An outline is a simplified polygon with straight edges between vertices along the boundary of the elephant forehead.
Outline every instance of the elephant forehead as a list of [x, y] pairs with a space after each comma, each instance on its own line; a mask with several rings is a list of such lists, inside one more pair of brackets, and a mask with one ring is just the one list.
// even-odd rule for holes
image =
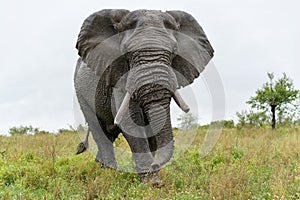
[[161, 13], [164, 13], [159, 10], [153, 10], [139, 9], [141, 10], [136, 10], [132, 12], [132, 14], [139, 15], [156, 14], [157, 15], [163, 14]]
[[167, 19], [171, 17], [166, 13], [159, 10], [137, 10], [132, 12], [131, 12], [128, 17], [127, 20], [135, 19], [142, 20], [140, 19], [149, 20], [164, 21], [164, 19]]
[[122, 53], [138, 51], [138, 50], [147, 48], [156, 49], [163, 49], [172, 52], [177, 48], [177, 43], [176, 38], [172, 35], [170, 31], [162, 28], [152, 27], [141, 27], [143, 28], [139, 28], [132, 30], [126, 31], [124, 34], [124, 39], [121, 44], [121, 51]]

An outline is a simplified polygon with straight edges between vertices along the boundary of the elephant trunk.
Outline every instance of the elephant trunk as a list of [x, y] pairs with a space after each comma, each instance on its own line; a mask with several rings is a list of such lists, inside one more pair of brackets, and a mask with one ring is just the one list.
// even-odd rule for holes
[[128, 75], [126, 87], [126, 90], [130, 95], [132, 97], [138, 101], [144, 116], [144, 120], [150, 124], [150, 132], [147, 136], [153, 140], [148, 144], [152, 152], [158, 150], [156, 160], [152, 165], [153, 170], [157, 170], [162, 166], [169, 161], [172, 156], [174, 148], [174, 143], [171, 124], [170, 113], [170, 101], [177, 88], [177, 78], [171, 66], [171, 52], [163, 49], [139, 49], [139, 50], [131, 53], [130, 60], [131, 69]]
[[152, 165], [153, 170], [157, 170], [170, 160], [173, 154], [174, 146], [174, 142], [171, 123], [170, 114], [170, 110], [171, 92], [167, 89], [160, 85], [149, 84], [141, 87], [138, 93], [138, 98], [140, 101], [140, 105], [145, 115], [146, 121], [148, 121], [150, 126], [151, 133], [150, 137], [154, 137], [155, 139], [154, 143], [148, 145], [155, 145], [155, 147], [150, 147], [150, 148], [158, 151], [157, 154], [156, 161]]
[[169, 161], [172, 156], [174, 148], [174, 143], [170, 115], [170, 103], [172, 96], [181, 109], [187, 112], [189, 108], [176, 90], [178, 88], [176, 76], [171, 66], [171, 52], [164, 50], [150, 49], [139, 49], [141, 50], [129, 54], [130, 68], [125, 88], [127, 92], [119, 110], [118, 111], [115, 120], [115, 124], [119, 124], [121, 122], [122, 116], [126, 113], [129, 106], [129, 101], [131, 98], [138, 103], [140, 108], [141, 108], [144, 120], [150, 127], [150, 131], [146, 137], [150, 138], [149, 145], [151, 151], [154, 152], [157, 150], [157, 154], [156, 161], [152, 165], [152, 170], [156, 171], [162, 166]]

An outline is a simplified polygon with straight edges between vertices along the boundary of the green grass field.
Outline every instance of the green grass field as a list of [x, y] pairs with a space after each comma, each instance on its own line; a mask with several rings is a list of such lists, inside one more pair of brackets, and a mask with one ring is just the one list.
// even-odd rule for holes
[[[296, 128], [284, 128], [273, 131], [266, 129], [224, 129], [222, 134], [212, 152], [203, 158], [199, 157], [202, 142], [206, 133], [206, 129], [199, 129], [193, 143], [183, 155], [175, 156], [172, 162], [161, 170], [159, 175], [163, 183], [162, 187], [156, 187], [149, 184], [139, 184], [137, 174], [123, 172], [100, 168], [100, 164], [93, 161], [95, 156], [88, 152], [77, 156], [75, 155], [77, 144], [81, 141], [75, 132], [66, 132], [56, 135], [51, 134], [29, 135], [22, 135], [10, 137], [0, 136], [0, 199], [141, 199], [300, 199], [300, 130]], [[116, 144], [120, 147], [129, 148], [121, 137]]]

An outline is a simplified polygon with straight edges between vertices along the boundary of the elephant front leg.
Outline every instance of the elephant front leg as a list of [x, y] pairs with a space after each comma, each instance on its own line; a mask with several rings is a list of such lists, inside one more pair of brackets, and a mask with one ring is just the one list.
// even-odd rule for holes
[[101, 162], [106, 166], [112, 168], [117, 169], [117, 165], [115, 157], [113, 144], [111, 140], [109, 140], [109, 139], [105, 133], [105, 129], [106, 127], [101, 126], [100, 122], [98, 119], [94, 110], [85, 100], [83, 97], [80, 97], [81, 101], [81, 107], [83, 111], [85, 118], [88, 123], [89, 129], [91, 132], [94, 140], [97, 145], [98, 149], [98, 152], [96, 156], [96, 161], [100, 161]]
[[[158, 176], [158, 170], [153, 170], [153, 166], [150, 164], [153, 164], [154, 160], [152, 153], [149, 148], [148, 139], [146, 138], [139, 138], [126, 133], [122, 133], [128, 142], [132, 152], [132, 155], [135, 161], [135, 168], [138, 173], [139, 178], [140, 182], [145, 183], [149, 182], [153, 184], [159, 184], [160, 180]], [[137, 131], [141, 131], [139, 132], [141, 133], [145, 132], [142, 129], [144, 128], [137, 128]]]
[[157, 170], [153, 164], [154, 162], [153, 153], [150, 147], [149, 146], [149, 142], [147, 137], [145, 133], [145, 128], [143, 127], [136, 127], [131, 129], [130, 134], [124, 132], [123, 134], [128, 143], [130, 147], [132, 152], [132, 156], [135, 161], [135, 168], [138, 173], [139, 178], [141, 183], [149, 182], [156, 185], [160, 184], [160, 180], [158, 176], [158, 167]]
[[[149, 149], [147, 138], [140, 138], [130, 135], [132, 134], [127, 133], [123, 133], [123, 134], [129, 145], [131, 149], [133, 158], [135, 161], [135, 168], [138, 173], [140, 178], [141, 178], [142, 175], [145, 174], [149, 173], [150, 167], [154, 160], [152, 155]], [[141, 129], [143, 128], [139, 128], [137, 129]]]
[[110, 140], [105, 133], [105, 132], [98, 124], [98, 128], [94, 128], [94, 129], [91, 127], [92, 134], [96, 144], [97, 144], [98, 150], [96, 157], [96, 162], [102, 162], [103, 165], [110, 168], [117, 169], [117, 164], [114, 151], [113, 141]]
[[123, 134], [129, 145], [131, 149], [133, 158], [135, 161], [135, 168], [138, 173], [139, 177], [142, 182], [146, 181], [145, 176], [149, 173], [151, 169], [151, 165], [154, 161], [153, 156], [149, 147], [148, 138], [145, 130], [145, 126], [143, 116], [136, 102], [130, 102], [132, 103], [130, 107], [124, 115], [120, 124], [119, 125], [122, 130]]

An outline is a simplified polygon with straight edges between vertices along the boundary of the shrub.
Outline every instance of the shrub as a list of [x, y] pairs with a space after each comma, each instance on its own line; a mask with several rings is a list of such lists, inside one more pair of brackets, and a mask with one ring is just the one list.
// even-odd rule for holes
[[39, 130], [38, 128], [34, 128], [30, 125], [31, 126], [25, 126], [13, 127], [9, 129], [9, 134], [13, 136], [14, 135], [19, 135], [30, 134], [34, 134], [40, 131]]

